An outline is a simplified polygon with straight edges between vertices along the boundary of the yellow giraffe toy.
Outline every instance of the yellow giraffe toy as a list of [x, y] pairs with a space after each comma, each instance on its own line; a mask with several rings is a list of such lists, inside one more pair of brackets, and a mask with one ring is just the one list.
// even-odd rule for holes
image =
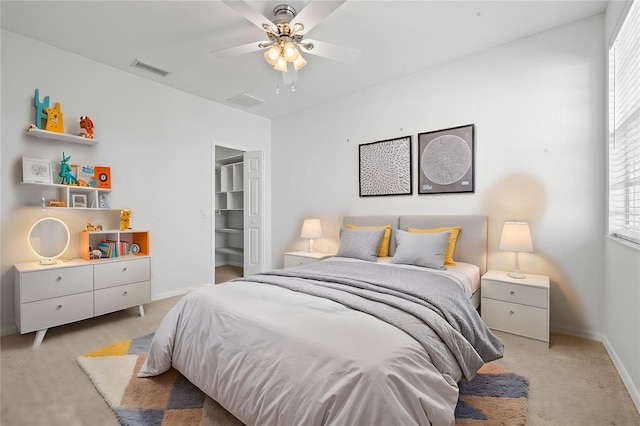
[[44, 111], [47, 115], [45, 130], [50, 131], [62, 133], [64, 132], [63, 119], [63, 114], [60, 109], [60, 103], [56, 101], [54, 108], [49, 108], [51, 107], [44, 108]]

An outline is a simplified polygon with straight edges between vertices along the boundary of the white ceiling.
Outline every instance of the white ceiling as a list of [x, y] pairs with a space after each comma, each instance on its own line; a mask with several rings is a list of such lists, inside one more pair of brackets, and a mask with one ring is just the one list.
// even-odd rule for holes
[[[0, 7], [2, 28], [49, 44], [153, 81], [233, 107], [227, 99], [243, 93], [265, 100], [263, 104], [249, 108], [239, 108], [264, 117], [273, 118], [417, 72], [421, 70], [558, 26], [604, 12], [607, 0], [506, 1], [374, 1], [348, 0], [308, 33], [308, 38], [361, 50], [360, 56], [356, 64], [346, 64], [302, 52], [309, 64], [299, 71], [295, 93], [283, 86], [276, 94], [276, 86], [282, 86], [282, 77], [265, 62], [260, 51], [227, 58], [218, 58], [210, 52], [259, 40], [266, 40], [265, 33], [220, 1], [2, 1]], [[299, 13], [309, 1], [302, 0], [248, 1], [254, 9], [269, 18], [275, 6], [282, 3], [291, 4]], [[131, 67], [135, 59], [170, 72], [170, 76], [162, 77]]]

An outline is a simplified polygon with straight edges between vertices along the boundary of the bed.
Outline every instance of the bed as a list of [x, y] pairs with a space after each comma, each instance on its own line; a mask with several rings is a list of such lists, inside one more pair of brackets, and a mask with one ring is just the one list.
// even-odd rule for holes
[[[172, 366], [246, 425], [454, 424], [454, 412], [458, 395], [457, 381], [471, 379], [483, 364], [503, 356], [503, 343], [484, 325], [472, 303], [474, 299], [473, 279], [486, 271], [487, 219], [483, 216], [349, 216], [344, 218], [338, 256], [307, 265], [275, 270], [196, 290], [183, 297], [165, 316], [152, 341], [148, 357], [138, 375], [144, 377], [161, 374]], [[432, 266], [430, 262], [444, 262], [444, 253], [451, 242], [451, 231], [432, 231], [448, 227], [459, 227], [453, 257], [457, 266]], [[422, 244], [417, 266], [412, 258], [414, 242]], [[424, 244], [437, 244], [434, 257]], [[388, 247], [386, 253], [381, 251], [386, 237]]]

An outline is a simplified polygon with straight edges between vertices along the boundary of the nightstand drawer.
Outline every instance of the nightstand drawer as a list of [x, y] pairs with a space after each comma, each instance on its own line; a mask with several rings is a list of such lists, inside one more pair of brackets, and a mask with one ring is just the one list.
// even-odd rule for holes
[[21, 287], [21, 298], [20, 302], [23, 303], [80, 293], [93, 290], [93, 267], [89, 265], [71, 268], [58, 268], [40, 271], [26, 272], [22, 274]]
[[483, 278], [481, 288], [481, 294], [483, 299], [488, 298], [507, 302], [511, 302], [546, 309], [548, 308], [548, 290], [545, 288], [537, 288], [531, 286], [500, 282]]
[[309, 257], [296, 256], [292, 255], [285, 255], [284, 264], [285, 268], [302, 265], [314, 263], [318, 261], [318, 259]]
[[483, 298], [481, 302], [482, 318], [489, 328], [516, 334], [541, 340], [548, 341], [548, 311], [545, 309], [497, 300]]

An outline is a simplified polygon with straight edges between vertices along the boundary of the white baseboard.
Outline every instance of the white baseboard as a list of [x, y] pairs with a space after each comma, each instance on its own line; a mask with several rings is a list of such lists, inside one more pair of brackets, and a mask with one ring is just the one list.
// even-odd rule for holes
[[152, 296], [152, 301], [160, 300], [172, 297], [186, 294], [196, 289], [210, 285], [212, 283], [205, 283], [200, 285], [189, 287], [174, 291], [157, 294]]
[[0, 331], [0, 336], [10, 335], [13, 334], [17, 334], [19, 331], [16, 325], [14, 323], [14, 325], [6, 327], [3, 327]]
[[552, 333], [554, 332], [587, 339], [597, 341], [602, 341], [602, 334], [573, 327], [561, 326], [552, 326], [550, 330]]
[[640, 411], [640, 391], [635, 385], [622, 362], [608, 340], [605, 335], [602, 341], [603, 344], [610, 357], [622, 380], [631, 398], [635, 405], [639, 413]]

